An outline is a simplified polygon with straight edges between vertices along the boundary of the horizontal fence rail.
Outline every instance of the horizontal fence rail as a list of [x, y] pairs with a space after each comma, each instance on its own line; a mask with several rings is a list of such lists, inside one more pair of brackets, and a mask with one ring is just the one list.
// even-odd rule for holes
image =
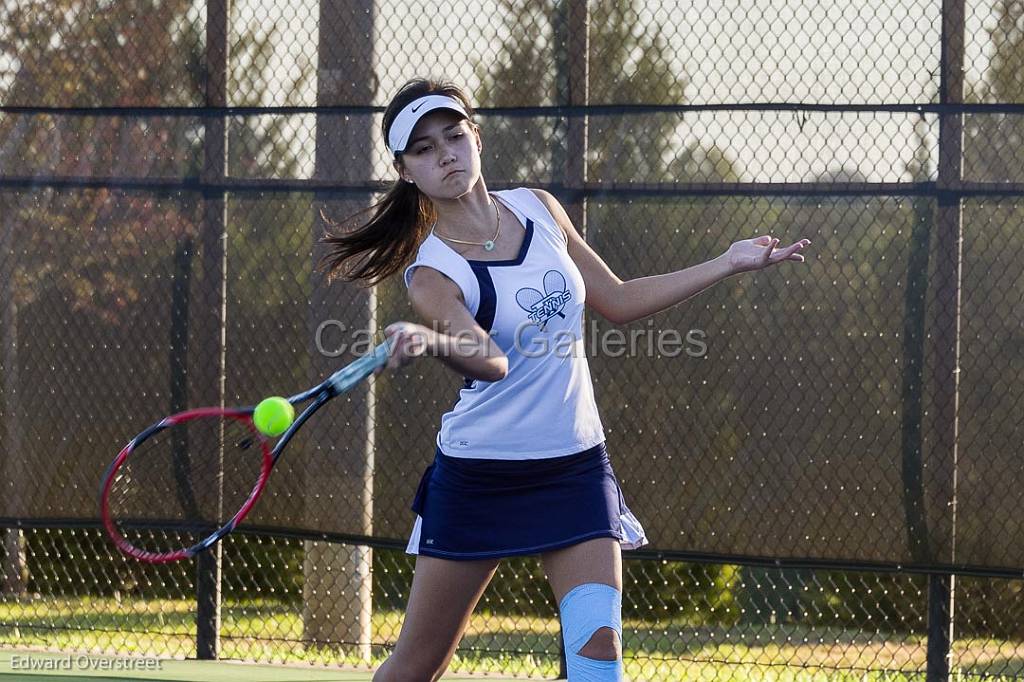
[[[280, 3], [86, 0], [81, 3], [17, 3], [0, 8], [0, 525], [0, 646], [375, 667], [397, 641], [415, 563], [404, 551], [414, 517], [408, 506], [433, 452], [439, 416], [452, 406], [462, 380], [429, 360], [381, 376], [323, 410], [290, 447], [245, 526], [195, 563], [147, 567], [123, 558], [103, 536], [95, 498], [102, 471], [125, 441], [155, 419], [188, 406], [245, 404], [299, 390], [351, 359], [353, 336], [414, 315], [398, 276], [369, 289], [327, 280], [317, 268], [325, 232], [349, 225], [395, 182], [379, 132], [387, 100], [410, 76], [455, 78], [476, 104], [487, 189], [543, 188], [556, 196], [588, 243], [623, 280], [667, 272], [716, 257], [737, 240], [764, 234], [813, 241], [805, 263], [730, 278], [680, 306], [624, 327], [588, 314], [584, 339], [612, 462], [626, 498], [652, 543], [623, 557], [623, 656], [628, 679], [740, 680], [778, 673], [781, 679], [1024, 679], [1024, 537], [1021, 533], [1024, 255], [1024, 80], [1024, 10], [1009, 0], [968, 7], [962, 0], [811, 5], [799, 2], [755, 3], [739, 12], [653, 0], [404, 3], [397, 0]], [[557, 607], [536, 557], [503, 560], [460, 645], [451, 669], [552, 678], [564, 672]]]

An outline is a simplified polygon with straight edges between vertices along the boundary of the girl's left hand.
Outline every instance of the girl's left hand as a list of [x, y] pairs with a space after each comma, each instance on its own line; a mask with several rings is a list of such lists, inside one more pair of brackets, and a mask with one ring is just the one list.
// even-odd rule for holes
[[743, 240], [733, 243], [725, 254], [729, 266], [733, 274], [750, 271], [759, 270], [778, 263], [789, 260], [800, 262], [805, 260], [800, 251], [811, 243], [809, 239], [802, 239], [784, 248], [776, 249], [779, 239], [765, 235], [751, 239]]

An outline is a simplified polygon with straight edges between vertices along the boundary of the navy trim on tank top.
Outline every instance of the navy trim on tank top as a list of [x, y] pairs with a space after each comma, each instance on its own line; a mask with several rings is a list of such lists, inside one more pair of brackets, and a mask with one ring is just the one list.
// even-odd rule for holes
[[[517, 257], [513, 259], [499, 260], [466, 260], [477, 279], [480, 293], [480, 300], [477, 312], [473, 319], [486, 331], [490, 332], [493, 325], [496, 308], [496, 292], [488, 268], [494, 266], [511, 266], [520, 265], [525, 259], [532, 241], [534, 229], [533, 221], [527, 217], [525, 227], [525, 234]], [[475, 380], [463, 376], [463, 388], [472, 389], [475, 384]]]
[[467, 260], [467, 262], [475, 271], [477, 267], [494, 267], [513, 266], [520, 265], [524, 260], [529, 249], [534, 231], [534, 225], [532, 220], [527, 218], [525, 227], [526, 233], [522, 242], [519, 253], [516, 258], [503, 260]]
[[490, 332], [493, 325], [496, 309], [496, 293], [492, 278], [487, 268], [475, 265], [470, 261], [472, 270], [478, 281], [480, 293], [480, 299], [475, 320], [485, 332]]
[[496, 311], [496, 293], [492, 277], [489, 271], [490, 267], [512, 266], [519, 265], [524, 261], [531, 243], [534, 230], [533, 220], [527, 218], [525, 227], [526, 231], [517, 257], [513, 259], [488, 261], [488, 260], [466, 260], [478, 281], [480, 295], [480, 299], [475, 319], [482, 329], [490, 333], [492, 328]]

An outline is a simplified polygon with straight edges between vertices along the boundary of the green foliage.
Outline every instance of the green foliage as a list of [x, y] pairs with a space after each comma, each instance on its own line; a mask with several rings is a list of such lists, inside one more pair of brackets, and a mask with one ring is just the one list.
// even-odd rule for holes
[[[685, 102], [686, 80], [671, 61], [671, 54], [661, 26], [641, 24], [632, 3], [627, 0], [592, 4], [590, 16], [589, 84], [591, 104], [668, 104]], [[482, 84], [475, 96], [481, 106], [509, 107], [568, 102], [568, 71], [572, 68], [567, 50], [565, 3], [554, 0], [505, 1], [502, 6], [510, 38], [501, 45], [497, 59], [475, 67]], [[683, 182], [700, 179], [711, 181], [736, 179], [730, 163], [718, 150], [694, 144], [680, 150], [670, 141], [680, 122], [678, 116], [659, 114], [618, 114], [590, 116], [590, 143], [588, 149], [588, 176], [591, 180], [635, 182], [669, 177]], [[532, 126], [520, 117], [489, 120], [484, 131], [485, 144], [493, 150], [487, 176], [535, 183], [549, 174], [552, 181], [562, 181], [565, 154], [579, 152], [566, 149], [567, 120], [539, 120]], [[521, 27], [529, 27], [535, 40], [520, 40]]]
[[1005, 103], [1024, 101], [1024, 6], [1015, 0], [997, 0], [994, 5], [992, 14], [996, 17], [994, 25], [989, 23], [986, 28], [991, 42], [994, 48], [986, 78], [990, 101]]
[[[72, 106], [197, 106], [203, 103], [206, 83], [203, 27], [190, 2], [148, 0], [8, 4], [2, 11], [8, 31], [0, 41], [0, 51], [18, 64], [12, 84], [0, 96], [5, 104]], [[199, 196], [186, 194], [156, 197], [105, 188], [71, 193], [45, 190], [8, 197], [14, 206], [4, 207], [18, 227], [14, 242], [25, 257], [15, 264], [15, 294], [19, 305], [31, 304], [46, 289], [55, 286], [73, 309], [87, 309], [106, 322], [123, 321], [126, 308], [143, 301], [145, 274], [158, 267], [171, 241], [196, 233], [200, 226]], [[0, 117], [0, 136], [11, 159], [4, 171], [18, 175], [158, 177], [199, 177], [203, 155], [202, 122], [192, 117], [51, 116], [37, 115]], [[273, 177], [295, 175], [299, 162], [283, 116], [266, 123], [236, 117], [229, 120], [229, 173], [239, 176]], [[244, 31], [232, 46], [234, 67], [229, 90], [247, 98], [264, 90], [268, 58], [275, 49], [275, 33], [260, 37]], [[296, 231], [270, 212], [252, 215], [251, 228], [286, 241]], [[291, 195], [283, 210], [290, 220], [312, 220], [299, 209], [309, 197]], [[310, 73], [304, 73], [288, 86], [292, 94], [306, 87]], [[236, 265], [244, 270], [255, 266], [241, 249]]]
[[[912, 227], [934, 219], [934, 202], [833, 199], [782, 202], [772, 198], [692, 198], [637, 202], [593, 200], [587, 238], [618, 274], [631, 277], [673, 270], [717, 255], [733, 240], [772, 230], [830, 245], [810, 278], [836, 286], [827, 302], [787, 298], [751, 277], [704, 300], [705, 311], [665, 313], [658, 324], [684, 329], [701, 314], [729, 329], [762, 329], [820, 357], [875, 357], [864, 337], [880, 329], [900, 331], [906, 250]], [[6, 104], [190, 106], [202, 104], [205, 82], [202, 27], [189, 2], [116, 1], [4, 4], [0, 52], [17, 58], [17, 74], [2, 98]], [[90, 320], [110, 336], [146, 304], [153, 271], [165, 266], [178, 239], [194, 235], [202, 217], [196, 196], [151, 197], [104, 189], [70, 193], [46, 190], [5, 193], [0, 211], [17, 225], [16, 301], [23, 307], [67, 306], [71, 320]], [[762, 414], [773, 393], [784, 393], [789, 414], [830, 415], [837, 385], [843, 385], [873, 407], [843, 422], [852, 433], [891, 437], [892, 417], [900, 408], [889, 368], [845, 377], [826, 367], [786, 392], [773, 385], [758, 387], [694, 366], [692, 386], [699, 398], [656, 380], [639, 393], [636, 369], [594, 362], [599, 398], [607, 422], [622, 425], [611, 437], [639, 452], [662, 455], [658, 442], [682, 443], [672, 464], [684, 470], [699, 447], [715, 461], [739, 464], [693, 475], [743, 484], [748, 435], [733, 416]], [[869, 591], [799, 590], [812, 582], [808, 573], [767, 571], [661, 561], [644, 567], [642, 577], [627, 587], [626, 616], [725, 625], [763, 617], [790, 622], [863, 624], [865, 611], [878, 615], [879, 628], [913, 630], [905, 614], [921, 605], [921, 592], [883, 575]], [[1012, 402], [1005, 401], [1007, 377], [1021, 376], [1024, 353], [1015, 306], [1024, 296], [1024, 279], [1011, 277], [1023, 248], [1021, 208], [1008, 202], [969, 202], [965, 246], [966, 282], [965, 337], [991, 339], [991, 346], [965, 346], [969, 358], [993, 351], [966, 375], [962, 443], [985, 449], [987, 469], [999, 471], [1014, 453]], [[190, 118], [7, 116], [0, 118], [0, 137], [12, 152], [11, 174], [198, 176], [202, 161], [201, 124]], [[307, 292], [302, 273], [309, 267], [312, 217], [307, 195], [231, 202], [228, 251], [232, 302], [242, 320], [272, 320], [297, 304], [280, 292]], [[603, 182], [727, 182], [739, 179], [741, 170], [720, 150], [697, 142], [681, 144], [683, 117], [660, 114], [591, 115], [588, 178]], [[618, 0], [591, 4], [590, 99], [595, 104], [686, 102], [688, 81], [678, 73], [660, 27], [640, 24], [630, 2]], [[489, 107], [563, 103], [567, 100], [564, 2], [502, 0], [510, 31], [494, 63], [479, 64], [478, 103]], [[56, 532], [31, 534], [32, 590], [44, 593], [160, 594], [194, 589], [186, 564], [155, 575], [113, 556], [102, 543]], [[567, 120], [490, 119], [483, 130], [489, 177], [530, 184], [564, 180]], [[302, 599], [302, 543], [266, 543], [239, 535], [226, 555], [242, 581], [228, 583], [230, 596], [273, 593], [290, 603]], [[302, 166], [286, 116], [267, 121], [231, 118], [228, 168], [239, 177], [292, 177]], [[1015, 180], [1023, 128], [1017, 115], [970, 116], [965, 151], [969, 179]], [[992, 34], [995, 51], [988, 77], [988, 101], [1021, 101], [1024, 48], [1020, 3], [1001, 0]], [[268, 78], [262, 71], [275, 47], [275, 35], [243, 31], [233, 48], [231, 89], [241, 104], [259, 104]], [[535, 594], [544, 581], [533, 560], [513, 560], [481, 607], [494, 614], [519, 614], [547, 608], [508, 596]], [[1022, 636], [1022, 618], [998, 609], [1019, 602], [1020, 581], [989, 581], [975, 588], [988, 620], [962, 624], [964, 630]], [[992, 475], [972, 469], [960, 481], [976, 520], [1012, 518], [1011, 489], [994, 495]], [[375, 608], [402, 608], [411, 578], [411, 560], [374, 552], [374, 576], [389, 578], [374, 594]], [[876, 449], [864, 445], [857, 461], [830, 437], [831, 415], [799, 442], [803, 452], [849, 455], [858, 481], [881, 475], [880, 491], [893, 490], [871, 459]], [[655, 501], [678, 493], [672, 480], [632, 485], [624, 454], [613, 454], [630, 503], [656, 517]], [[627, 416], [649, 408], [681, 415], [693, 408], [711, 436], [666, 422], [661, 433], [646, 432]], [[921, 128], [909, 173], [919, 181], [933, 178]], [[305, 320], [289, 320], [289, 345], [300, 349]], [[999, 536], [976, 538], [975, 550], [994, 551]], [[863, 180], [839, 168], [818, 179]], [[308, 87], [309, 71], [289, 86], [292, 95]], [[709, 510], [697, 532], [721, 525]], [[234, 328], [231, 344], [246, 342], [247, 328]], [[291, 380], [300, 385], [307, 368], [296, 362]], [[731, 310], [725, 323], [709, 311], [716, 305]], [[95, 394], [83, 396], [75, 412], [85, 414]], [[659, 365], [651, 363], [645, 376], [659, 377]], [[522, 40], [522, 26], [532, 27], [532, 40]], [[75, 367], [87, 358], [71, 354]], [[243, 365], [229, 371], [251, 374]]]

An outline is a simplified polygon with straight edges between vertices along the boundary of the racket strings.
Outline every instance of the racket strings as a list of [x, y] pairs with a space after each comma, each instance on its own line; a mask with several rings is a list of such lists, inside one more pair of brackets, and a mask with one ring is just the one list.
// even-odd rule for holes
[[114, 476], [109, 495], [110, 515], [122, 537], [135, 548], [150, 552], [171, 552], [194, 545], [228, 522], [247, 501], [261, 475], [265, 443], [249, 421], [218, 416], [188, 419], [157, 433], [136, 446]]

